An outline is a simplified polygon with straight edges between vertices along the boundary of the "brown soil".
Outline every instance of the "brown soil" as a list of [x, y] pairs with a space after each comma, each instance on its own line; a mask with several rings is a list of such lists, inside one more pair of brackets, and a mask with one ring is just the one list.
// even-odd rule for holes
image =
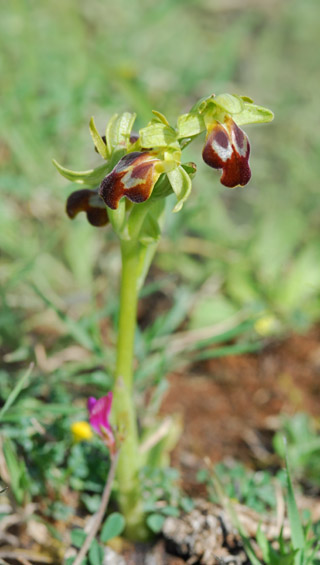
[[179, 413], [183, 416], [184, 429], [181, 439], [173, 454], [172, 464], [182, 470], [186, 489], [193, 494], [200, 494], [195, 491], [195, 471], [202, 466], [205, 456], [214, 462], [230, 457], [250, 464], [256, 460], [270, 462], [269, 446], [273, 431], [279, 424], [279, 414], [287, 413], [291, 415], [300, 411], [308, 412], [314, 416], [319, 416], [320, 394], [320, 328], [315, 328], [307, 335], [294, 335], [283, 341], [270, 345], [261, 353], [227, 357], [206, 361], [196, 367], [193, 372], [171, 374], [169, 391], [162, 408], [168, 414]]

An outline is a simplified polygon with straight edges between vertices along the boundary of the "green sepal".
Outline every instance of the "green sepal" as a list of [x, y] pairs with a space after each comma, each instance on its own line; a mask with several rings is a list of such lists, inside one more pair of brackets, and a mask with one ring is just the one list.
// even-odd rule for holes
[[240, 96], [241, 99], [245, 102], [252, 103], [254, 102], [252, 98], [248, 96]]
[[109, 164], [104, 164], [94, 169], [90, 169], [86, 171], [80, 171], [78, 172], [67, 169], [60, 165], [57, 161], [53, 159], [52, 161], [54, 165], [57, 169], [60, 174], [64, 177], [72, 182], [79, 184], [85, 187], [95, 187], [100, 184], [100, 183], [105, 176], [109, 169]]
[[231, 115], [238, 126], [253, 123], [266, 123], [272, 121], [275, 115], [268, 109], [254, 104], [251, 98], [245, 96], [241, 96], [226, 94], [222, 94], [213, 99], [210, 104], [208, 102], [207, 110], [205, 113], [205, 120], [209, 122], [212, 118], [223, 121], [225, 114]]
[[126, 199], [124, 198], [120, 200], [117, 210], [113, 210], [108, 207], [107, 208], [108, 216], [111, 224], [115, 232], [119, 235], [120, 235], [123, 230], [125, 226], [126, 214]]
[[177, 121], [178, 139], [192, 137], [199, 134], [205, 130], [205, 123], [203, 117], [199, 114], [195, 112], [191, 112], [186, 114], [180, 115]]
[[155, 186], [151, 195], [150, 200], [162, 199], [168, 196], [173, 193], [171, 185], [166, 174], [164, 174], [160, 176], [160, 177], [155, 185]]
[[161, 122], [157, 122], [155, 123], [151, 123], [147, 126], [139, 131], [139, 137], [140, 143], [142, 148], [164, 147], [171, 146], [175, 147], [179, 147], [177, 140], [177, 136], [175, 130], [171, 127]]
[[177, 203], [174, 208], [172, 212], [176, 212], [180, 211], [184, 203], [190, 195], [192, 187], [192, 183], [189, 175], [186, 171], [182, 166], [179, 166], [167, 174], [168, 177], [173, 190], [177, 198]]
[[266, 123], [272, 121], [274, 117], [273, 113], [269, 109], [253, 104], [252, 99], [246, 96], [240, 96], [228, 94], [221, 94], [214, 98], [208, 99], [206, 108], [204, 112], [204, 119], [207, 125], [214, 120], [223, 121], [226, 114], [231, 116], [238, 125], [242, 125], [254, 123]]
[[95, 146], [98, 152], [101, 156], [103, 159], [107, 160], [109, 156], [108, 149], [106, 143], [104, 142], [97, 129], [93, 117], [91, 117], [89, 124], [90, 133], [93, 140]]
[[157, 120], [157, 122], [163, 123], [164, 124], [170, 127], [169, 124], [168, 120], [166, 118], [161, 112], [154, 110], [152, 110], [152, 112]]
[[197, 167], [195, 163], [193, 162], [188, 162], [181, 165], [183, 169], [187, 172], [191, 179], [193, 179], [197, 171]]
[[128, 148], [130, 141], [130, 136], [132, 129], [136, 116], [136, 114], [132, 114], [128, 112], [125, 112], [120, 115], [116, 114], [112, 116], [107, 125], [106, 130], [106, 137], [107, 149], [110, 155], [115, 149], [123, 147]]
[[236, 95], [226, 94], [222, 94], [215, 97], [212, 101], [212, 103], [220, 108], [227, 113], [232, 115], [234, 114], [238, 114], [243, 111], [244, 106], [244, 102], [242, 98]]
[[202, 114], [206, 108], [209, 102], [210, 103], [215, 97], [215, 95], [213, 94], [208, 97], [203, 97], [196, 102], [192, 108], [191, 107], [190, 113], [198, 113]]
[[268, 109], [261, 106], [256, 105], [250, 102], [244, 102], [244, 107], [240, 114], [233, 116], [235, 122], [240, 126], [241, 125], [259, 123], [266, 123], [270, 122], [274, 119], [274, 115], [272, 111]]

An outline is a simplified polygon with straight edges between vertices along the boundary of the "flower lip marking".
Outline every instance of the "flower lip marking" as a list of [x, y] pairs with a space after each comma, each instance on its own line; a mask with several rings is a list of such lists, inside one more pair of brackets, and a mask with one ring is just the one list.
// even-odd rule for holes
[[250, 145], [247, 137], [243, 131], [239, 128], [230, 116], [226, 116], [223, 124], [217, 121], [209, 125], [205, 144], [202, 155], [205, 162], [210, 166], [217, 169], [222, 169], [221, 183], [231, 188], [238, 186], [243, 186], [248, 183], [251, 177], [251, 173], [249, 165]]
[[117, 209], [120, 199], [124, 196], [135, 203], [143, 202], [149, 198], [152, 192], [154, 186], [160, 175], [155, 166], [161, 161], [148, 152], [133, 152], [123, 156], [114, 168], [103, 180], [100, 186], [99, 193], [106, 205], [112, 209]]

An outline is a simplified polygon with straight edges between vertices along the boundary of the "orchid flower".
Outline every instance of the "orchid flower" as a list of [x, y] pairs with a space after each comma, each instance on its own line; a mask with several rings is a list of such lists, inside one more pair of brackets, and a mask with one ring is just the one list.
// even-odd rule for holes
[[206, 140], [202, 154], [203, 160], [211, 167], [217, 169], [222, 169], [222, 175], [219, 181], [224, 185], [231, 188], [247, 185], [251, 177], [251, 172], [249, 164], [250, 146], [249, 141], [246, 135], [230, 116], [226, 115], [223, 124], [216, 120], [208, 126]]
[[101, 183], [99, 193], [107, 206], [112, 209], [117, 209], [120, 199], [125, 196], [134, 203], [139, 203], [143, 202], [149, 198], [151, 194], [155, 184], [161, 173], [157, 167], [162, 161], [148, 152], [133, 152], [122, 157], [112, 171], [105, 177]]
[[94, 226], [99, 227], [106, 225], [108, 222], [108, 217], [106, 209], [102, 199], [100, 197], [97, 190], [83, 189], [72, 192], [67, 200], [66, 207], [67, 216], [72, 219], [80, 212], [86, 212], [87, 218], [90, 224]]

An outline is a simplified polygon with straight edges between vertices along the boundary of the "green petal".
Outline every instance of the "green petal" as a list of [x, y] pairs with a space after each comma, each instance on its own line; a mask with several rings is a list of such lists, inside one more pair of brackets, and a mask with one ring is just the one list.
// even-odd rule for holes
[[119, 115], [117, 114], [113, 115], [109, 121], [106, 128], [106, 136], [107, 148], [110, 155], [115, 149], [123, 147], [127, 148], [130, 142], [130, 136], [132, 129], [136, 116], [136, 114], [132, 114], [128, 112], [123, 112], [125, 113]]
[[156, 118], [158, 122], [162, 123], [168, 126], [169, 126], [169, 123], [165, 116], [160, 112], [155, 110], [152, 110], [152, 112]]
[[197, 113], [192, 112], [179, 116], [177, 123], [178, 139], [192, 137], [200, 133], [205, 130], [205, 125], [203, 117]]
[[102, 139], [98, 131], [97, 130], [93, 117], [92, 116], [89, 125], [90, 133], [92, 137], [95, 146], [98, 152], [102, 157], [103, 158], [107, 160], [109, 155], [108, 156], [108, 151], [107, 146]]
[[204, 97], [203, 97], [196, 102], [193, 106], [190, 111], [190, 113], [203, 113], [207, 106], [215, 97], [215, 96], [213, 93], [212, 95]]
[[167, 174], [168, 177], [173, 190], [176, 195], [178, 201], [173, 210], [174, 213], [180, 211], [184, 203], [190, 195], [192, 187], [192, 183], [189, 175], [182, 166], [178, 166], [177, 168]]
[[67, 169], [60, 165], [57, 161], [53, 159], [52, 161], [54, 165], [57, 169], [60, 174], [64, 177], [71, 181], [81, 185], [85, 187], [96, 187], [102, 180], [105, 176], [109, 168], [109, 164], [105, 164], [101, 166], [94, 169], [90, 169], [86, 171], [80, 171], [78, 172]]
[[169, 126], [168, 126], [163, 123], [158, 122], [156, 123], [152, 123], [147, 126], [139, 131], [139, 136], [141, 147], [145, 148], [160, 147], [175, 146], [179, 147], [177, 140], [177, 136], [175, 130]]

